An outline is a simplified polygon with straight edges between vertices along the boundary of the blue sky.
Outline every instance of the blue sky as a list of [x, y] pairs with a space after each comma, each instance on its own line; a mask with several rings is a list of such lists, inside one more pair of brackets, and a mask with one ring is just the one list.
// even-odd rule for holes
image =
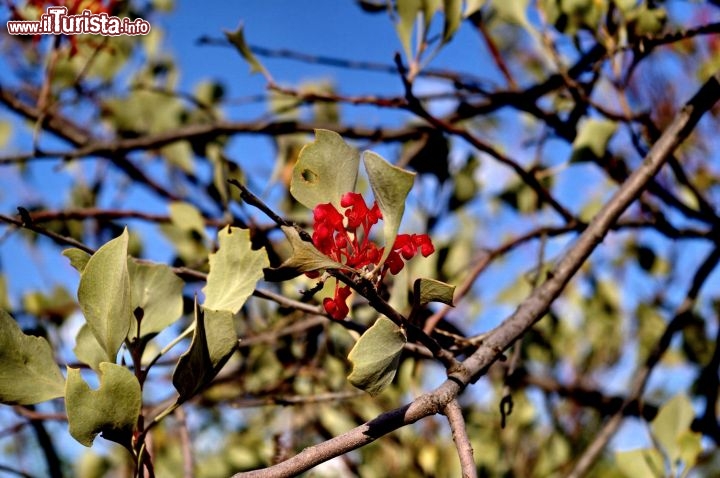
[[[200, 80], [219, 79], [226, 86], [228, 98], [241, 98], [265, 92], [265, 79], [259, 75], [249, 76], [247, 63], [231, 48], [197, 45], [197, 39], [206, 35], [221, 39], [223, 30], [233, 30], [242, 22], [248, 43], [268, 48], [289, 49], [311, 54], [392, 64], [392, 56], [401, 47], [388, 15], [360, 15], [358, 7], [351, 0], [315, 0], [307, 2], [285, 0], [223, 2], [217, 0], [208, 2], [180, 1], [172, 13], [148, 19], [156, 30], [162, 32], [163, 43], [174, 57], [180, 69], [178, 89], [189, 93]], [[10, 283], [12, 295], [17, 300], [21, 292], [59, 282], [75, 288], [77, 277], [65, 258], [56, 253], [39, 255], [23, 246], [18, 233], [0, 242], [0, 264], [3, 272], [11, 271]], [[397, 76], [382, 73], [362, 72], [293, 61], [261, 58], [279, 84], [290, 85], [309, 80], [333, 80], [343, 94], [402, 94], [402, 86]], [[470, 28], [461, 28], [457, 38], [434, 60], [431, 66], [452, 68], [500, 81], [496, 69], [487, 59], [482, 41]], [[275, 156], [271, 141], [265, 138], [248, 137], [233, 141], [233, 152], [245, 167], [257, 171], [261, 180], [269, 178]], [[55, 162], [33, 166], [33, 185], [43, 191], [59, 192], [52, 202], [58, 207], [63, 201], [62, 194], [71, 180], [70, 176], [57, 172]], [[25, 204], [36, 192], [18, 187], [14, 174], [0, 168], [0, 212], [12, 215], [16, 206]], [[343, 117], [359, 125], [370, 126], [405, 121], [407, 117], [369, 107], [343, 106]], [[228, 109], [229, 119], [253, 119], [267, 111], [267, 103], [259, 103]], [[165, 213], [165, 204], [143, 192], [136, 192], [128, 206], [142, 205], [144, 211]], [[575, 168], [565, 193], [568, 198], [597, 177], [579, 175]], [[646, 438], [630, 425], [630, 430], [619, 435], [620, 446], [626, 447]], [[483, 173], [486, 181], [506, 176], [504, 171], [485, 160]], [[483, 294], [496, 293], [498, 275], [490, 272], [481, 284]], [[158, 240], [149, 249], [150, 258], [168, 260], [163, 255], [164, 243]], [[513, 307], [484, 310], [483, 315], [499, 320]], [[25, 151], [29, 145], [27, 137], [14, 137], [12, 147]], [[527, 255], [511, 257], [510, 269], [527, 264]], [[435, 83], [419, 80], [417, 87], [425, 92], [438, 88]], [[390, 157], [391, 148], [371, 145], [380, 153]], [[565, 161], [568, 150], [559, 149], [558, 162]], [[0, 120], [9, 118], [8, 113], [0, 109]], [[0, 79], [7, 74], [0, 62]], [[486, 242], [496, 244], [499, 239], [492, 238]], [[493, 325], [483, 321], [482, 328]]]

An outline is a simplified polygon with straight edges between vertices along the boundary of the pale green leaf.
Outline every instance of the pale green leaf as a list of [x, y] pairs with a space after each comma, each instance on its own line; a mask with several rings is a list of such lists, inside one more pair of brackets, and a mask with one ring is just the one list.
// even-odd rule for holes
[[398, 21], [396, 25], [397, 32], [407, 58], [412, 58], [411, 43], [411, 38], [417, 17], [423, 6], [422, 0], [397, 0], [397, 7]]
[[265, 76], [269, 76], [269, 74], [265, 68], [257, 59], [246, 42], [243, 31], [243, 27], [241, 24], [235, 32], [224, 31], [225, 35], [232, 45], [234, 45], [241, 55], [247, 61], [250, 66], [252, 73], [260, 73]]
[[60, 370], [56, 364], [50, 345], [45, 338], [25, 335], [14, 319], [0, 308], [0, 402], [8, 404], [30, 405], [63, 396], [64, 392], [64, 379]]
[[455, 286], [437, 280], [426, 278], [420, 278], [415, 281], [414, 286], [415, 299], [420, 306], [432, 302], [437, 302], [452, 306], [453, 305], [453, 297]]
[[530, 29], [530, 24], [527, 15], [529, 0], [493, 0], [492, 5], [495, 10], [498, 17], [504, 21], [513, 24]]
[[678, 458], [682, 461], [686, 469], [692, 468], [697, 462], [699, 457], [702, 452], [702, 434], [688, 430], [677, 437], [678, 450], [679, 454]]
[[131, 297], [127, 260], [128, 233], [126, 228], [119, 237], [110, 241], [104, 245], [90, 258], [81, 275], [78, 291], [78, 301], [88, 324], [95, 337], [105, 352], [108, 362], [115, 362], [118, 350], [126, 337], [132, 320]]
[[462, 0], [443, 0], [445, 18], [443, 32], [443, 43], [448, 43], [459, 27], [462, 19], [462, 10], [463, 4]]
[[12, 136], [12, 124], [8, 121], [0, 121], [0, 147], [5, 148], [9, 141]]
[[466, 18], [478, 11], [483, 7], [487, 0], [466, 0], [465, 5], [466, 3], [465, 9], [463, 13], [463, 17]]
[[292, 256], [281, 264], [278, 268], [269, 268], [265, 270], [265, 279], [271, 281], [282, 281], [291, 279], [305, 272], [328, 269], [347, 269], [347, 267], [333, 260], [321, 252], [311, 243], [303, 240], [296, 229], [292, 227], [282, 226], [281, 228], [289, 241], [293, 251]]
[[67, 367], [67, 381], [65, 390], [66, 406], [70, 433], [80, 444], [90, 447], [99, 432], [103, 438], [119, 443], [130, 449], [132, 436], [141, 410], [141, 387], [135, 375], [125, 367], [111, 363], [104, 362], [99, 365], [99, 375], [100, 385], [97, 390], [92, 390], [83, 379], [79, 369]]
[[161, 148], [160, 151], [170, 164], [177, 167], [184, 172], [191, 175], [194, 174], [193, 159], [193, 151], [190, 142], [186, 141], [177, 141]]
[[76, 344], [73, 350], [78, 360], [96, 370], [98, 370], [99, 364], [107, 360], [106, 354], [102, 347], [98, 342], [88, 324], [84, 323], [80, 328], [76, 336]]
[[430, 26], [432, 19], [437, 12], [442, 8], [443, 0], [422, 0], [423, 7], [424, 27], [426, 32]]
[[222, 310], [217, 311], [201, 308], [196, 303], [195, 316], [195, 326], [193, 338], [190, 347], [180, 358], [173, 374], [173, 384], [179, 394], [178, 403], [181, 403], [192, 397], [208, 384], [217, 374], [231, 356], [238, 343], [233, 321], [233, 315], [230, 311]]
[[82, 273], [86, 266], [91, 256], [90, 254], [80, 249], [74, 248], [70, 248], [63, 251], [62, 254], [70, 260], [70, 265], [74, 268], [80, 273]]
[[175, 225], [180, 229], [184, 231], [196, 232], [204, 237], [206, 235], [204, 218], [196, 207], [186, 202], [174, 202], [169, 205], [169, 215], [172, 222]]
[[251, 251], [251, 243], [248, 230], [227, 226], [218, 232], [219, 250], [209, 256], [209, 272], [206, 285], [203, 289], [205, 296], [204, 308], [215, 310], [226, 310], [236, 314], [254, 290], [258, 280], [263, 277], [263, 268], [270, 265], [265, 250]]
[[10, 310], [11, 306], [7, 286], [7, 280], [5, 275], [0, 275], [0, 310]]
[[573, 150], [571, 158], [572, 162], [590, 161], [604, 157], [609, 142], [617, 129], [617, 123], [609, 120], [591, 118], [581, 124], [577, 135], [572, 145]]
[[313, 209], [319, 204], [331, 203], [340, 209], [340, 199], [345, 193], [354, 191], [357, 178], [359, 162], [359, 155], [356, 149], [348, 145], [337, 133], [327, 130], [317, 129], [315, 133], [316, 137], [315, 141], [304, 146], [300, 152], [297, 162], [293, 170], [290, 186], [290, 192], [296, 200], [308, 208]]
[[407, 341], [405, 334], [395, 323], [384, 317], [380, 317], [360, 338], [350, 352], [348, 356], [353, 368], [351, 373], [348, 377], [349, 381], [356, 387], [363, 390], [372, 395], [378, 394], [392, 382], [397, 370], [402, 350]]
[[405, 208], [405, 202], [408, 194], [413, 185], [415, 174], [392, 165], [380, 156], [371, 151], [364, 151], [363, 160], [374, 196], [383, 217], [383, 226], [385, 251], [377, 268], [381, 267], [390, 252], [395, 241]]
[[682, 451], [679, 439], [688, 431], [695, 416], [695, 412], [689, 398], [683, 394], [676, 395], [661, 407], [657, 415], [651, 424], [651, 429], [654, 436], [658, 442], [663, 448], [672, 462], [674, 462], [680, 458]]
[[[141, 312], [140, 329], [140, 335], [144, 336], [159, 333], [181, 317], [183, 309], [183, 303], [182, 292], [184, 284], [182, 280], [174, 274], [170, 268], [161, 264], [151, 264], [141, 263], [131, 258], [127, 260], [131, 286], [132, 309], [136, 320]], [[137, 335], [137, 321], [129, 329], [128, 338], [133, 340]]]
[[665, 476], [663, 459], [661, 454], [655, 449], [636, 449], [622, 452], [616, 452], [615, 456], [618, 467], [623, 474], [628, 478], [660, 478]]

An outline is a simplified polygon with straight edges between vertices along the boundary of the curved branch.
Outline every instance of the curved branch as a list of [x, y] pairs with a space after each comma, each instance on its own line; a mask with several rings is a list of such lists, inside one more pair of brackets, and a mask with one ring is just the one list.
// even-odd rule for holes
[[437, 414], [469, 384], [480, 378], [492, 364], [503, 356], [503, 352], [525, 333], [542, 317], [570, 280], [627, 208], [634, 201], [679, 145], [685, 140], [699, 120], [720, 98], [720, 72], [716, 72], [701, 88], [680, 112], [652, 148], [639, 168], [633, 172], [621, 187], [605, 205], [575, 242], [567, 254], [548, 275], [548, 280], [537, 288], [527, 299], [523, 301], [515, 312], [487, 335], [481, 347], [463, 362], [461, 367], [452, 372], [446, 381], [433, 391], [422, 395], [409, 404], [381, 415], [376, 418], [337, 437], [304, 450], [294, 457], [266, 469], [236, 474], [235, 478], [294, 476], [330, 459], [363, 446], [390, 432], [428, 416]]

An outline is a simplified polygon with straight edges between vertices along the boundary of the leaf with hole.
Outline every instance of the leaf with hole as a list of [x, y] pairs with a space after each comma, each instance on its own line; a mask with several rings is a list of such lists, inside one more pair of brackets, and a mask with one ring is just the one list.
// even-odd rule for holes
[[328, 130], [318, 129], [315, 131], [316, 141], [304, 146], [299, 154], [298, 160], [293, 169], [290, 186], [290, 192], [296, 200], [308, 208], [313, 209], [319, 204], [331, 203], [339, 209], [342, 195], [348, 192], [354, 191], [358, 173], [359, 161], [359, 153], [345, 142], [337, 133]]

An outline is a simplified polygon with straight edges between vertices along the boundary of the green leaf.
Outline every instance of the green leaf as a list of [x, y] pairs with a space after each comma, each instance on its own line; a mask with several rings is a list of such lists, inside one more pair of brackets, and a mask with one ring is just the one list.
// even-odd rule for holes
[[652, 422], [651, 427], [653, 435], [665, 451], [671, 463], [676, 462], [681, 456], [683, 452], [680, 439], [688, 431], [695, 416], [695, 412], [689, 398], [683, 394], [678, 394], [672, 398], [660, 408], [658, 414]]
[[27, 405], [50, 400], [64, 395], [64, 379], [60, 370], [56, 364], [52, 349], [46, 339], [24, 334], [14, 319], [0, 308], [0, 403]]
[[385, 249], [383, 256], [377, 267], [380, 268], [389, 254], [395, 241], [404, 211], [406, 198], [413, 185], [415, 174], [392, 165], [380, 156], [371, 151], [364, 151], [363, 160], [376, 201], [383, 216], [383, 226]]
[[196, 207], [186, 202], [174, 202], [169, 205], [169, 215], [173, 224], [183, 231], [196, 232], [203, 237], [206, 237], [205, 222], [203, 217]]
[[236, 314], [254, 290], [258, 280], [263, 277], [263, 268], [270, 265], [265, 250], [251, 251], [251, 243], [248, 230], [227, 226], [218, 232], [219, 250], [209, 256], [209, 271], [207, 279], [207, 284], [203, 289], [205, 296], [204, 308], [215, 310], [226, 310]]
[[62, 254], [70, 260], [70, 265], [74, 268], [80, 273], [82, 273], [90, 259], [91, 255], [83, 250], [75, 248], [70, 248], [63, 251]]
[[466, 0], [466, 6], [462, 16], [466, 18], [478, 11], [484, 6], [486, 0]]
[[697, 462], [699, 457], [702, 452], [702, 434], [688, 430], [677, 437], [678, 450], [679, 454], [678, 458], [684, 463], [684, 468], [687, 470], [693, 467]]
[[422, 0], [422, 4], [424, 20], [424, 27], [426, 32], [427, 32], [434, 16], [441, 8], [444, 0]]
[[340, 209], [340, 200], [343, 194], [354, 191], [357, 178], [359, 162], [359, 155], [357, 151], [346, 143], [337, 133], [328, 130], [318, 129], [315, 132], [316, 137], [315, 141], [303, 147], [293, 170], [290, 186], [290, 192], [296, 200], [310, 209], [314, 209], [318, 204], [331, 203]]
[[348, 269], [345, 265], [339, 263], [333, 260], [315, 248], [313, 244], [302, 239], [296, 229], [292, 227], [282, 226], [281, 229], [289, 241], [293, 251], [292, 256], [281, 264], [278, 268], [269, 268], [265, 269], [265, 279], [271, 281], [283, 281], [291, 279], [305, 272], [327, 269]]
[[438, 302], [453, 306], [453, 297], [455, 286], [437, 280], [426, 278], [419, 278], [414, 283], [414, 290], [415, 300], [418, 301], [418, 305], [423, 305], [432, 302]]
[[381, 316], [360, 338], [348, 355], [348, 359], [352, 362], [353, 368], [351, 373], [348, 377], [349, 381], [356, 387], [363, 390], [372, 395], [378, 394], [392, 382], [397, 370], [402, 350], [407, 341], [405, 334], [400, 328], [389, 319]]
[[234, 45], [241, 55], [247, 61], [250, 66], [252, 73], [260, 73], [267, 77], [270, 75], [262, 64], [257, 59], [245, 41], [242, 24], [241, 24], [235, 32], [224, 31], [225, 35], [232, 45]]
[[[139, 309], [143, 310], [140, 322], [140, 335], [144, 336], [159, 333], [181, 317], [183, 309], [182, 289], [185, 283], [174, 274], [170, 268], [161, 264], [144, 264], [129, 257], [128, 265], [131, 287], [131, 307], [137, 320]], [[128, 333], [128, 339], [134, 339], [137, 334], [137, 325], [134, 321]]]
[[610, 140], [617, 129], [617, 123], [609, 120], [591, 118], [581, 124], [577, 135], [572, 145], [573, 150], [571, 158], [571, 162], [579, 162], [596, 160], [604, 157]]
[[462, 19], [462, 10], [463, 4], [462, 0], [443, 0], [445, 18], [443, 32], [443, 43], [448, 43], [459, 27]]
[[234, 326], [232, 312], [225, 310], [216, 311], [202, 308], [196, 303], [195, 312], [195, 326], [193, 338], [190, 347], [180, 358], [173, 374], [173, 384], [179, 394], [178, 403], [182, 403], [192, 397], [208, 384], [217, 374], [231, 356], [237, 345], [238, 341]]
[[665, 476], [663, 460], [662, 456], [658, 450], [653, 449], [638, 449], [621, 452], [616, 452], [615, 456], [618, 467], [623, 474], [629, 478], [636, 478], [640, 477], [647, 478], [660, 478]]
[[396, 26], [396, 30], [402, 45], [405, 52], [406, 58], [412, 58], [411, 43], [411, 38], [417, 17], [422, 8], [422, 0], [397, 0], [397, 7], [398, 21]]
[[141, 409], [141, 388], [137, 378], [126, 368], [112, 363], [104, 362], [99, 365], [100, 387], [96, 390], [92, 390], [83, 379], [79, 369], [67, 367], [67, 381], [65, 391], [66, 405], [70, 434], [81, 444], [90, 447], [98, 433], [102, 433], [103, 438], [116, 442], [131, 450], [132, 437]]
[[114, 363], [119, 349], [126, 337], [132, 320], [131, 297], [127, 260], [128, 233], [126, 228], [119, 237], [110, 241], [101, 247], [89, 260], [82, 273], [78, 290], [78, 298], [82, 311], [91, 330], [106, 354], [107, 361]]
[[88, 324], [84, 323], [80, 328], [76, 337], [76, 344], [73, 350], [77, 359], [89, 366], [96, 371], [99, 369], [99, 364], [107, 360], [106, 354], [102, 347], [98, 342]]
[[8, 294], [7, 285], [7, 281], [5, 275], [0, 275], [0, 310], [10, 310], [11, 306]]

